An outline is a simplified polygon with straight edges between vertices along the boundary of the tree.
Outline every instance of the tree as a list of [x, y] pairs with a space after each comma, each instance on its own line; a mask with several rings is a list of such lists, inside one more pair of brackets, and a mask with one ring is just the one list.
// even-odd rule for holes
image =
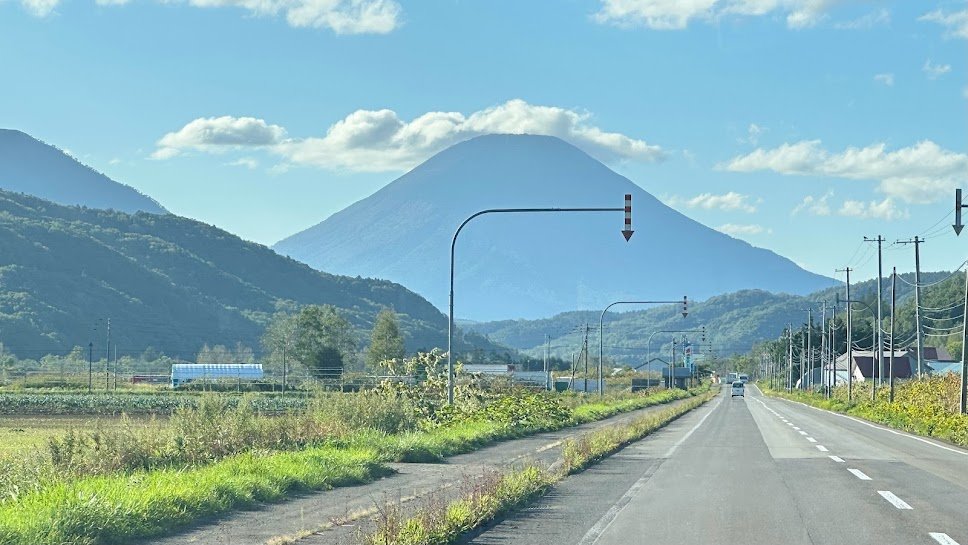
[[389, 309], [383, 309], [377, 316], [372, 332], [370, 345], [366, 354], [366, 364], [373, 370], [379, 369], [385, 361], [403, 358], [405, 354], [404, 345], [404, 340], [400, 331], [397, 314]]
[[345, 367], [353, 362], [355, 357], [356, 343], [351, 325], [332, 305], [310, 305], [303, 308], [295, 318], [296, 330], [293, 354], [294, 359], [306, 367], [313, 376], [332, 378], [340, 375]]
[[274, 314], [263, 334], [261, 341], [264, 351], [266, 363], [269, 363], [280, 368], [283, 382], [283, 391], [285, 391], [288, 381], [289, 362], [293, 359], [293, 353], [296, 340], [297, 324], [296, 316], [284, 310]]

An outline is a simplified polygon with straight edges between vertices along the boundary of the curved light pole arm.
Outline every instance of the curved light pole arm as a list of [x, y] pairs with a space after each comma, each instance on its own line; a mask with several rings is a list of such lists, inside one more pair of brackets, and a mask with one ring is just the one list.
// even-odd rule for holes
[[684, 305], [683, 312], [683, 318], [687, 314], [685, 306], [688, 300], [685, 295], [682, 300], [678, 301], [616, 301], [605, 307], [600, 316], [600, 334], [599, 338], [600, 344], [598, 368], [598, 386], [600, 398], [604, 396], [603, 357], [603, 337], [604, 329], [603, 327], [604, 317], [608, 310], [613, 306], [621, 304], [677, 304], [681, 303]]
[[494, 213], [547, 213], [570, 212], [627, 212], [625, 207], [598, 207], [594, 208], [511, 208], [489, 209], [482, 210], [471, 215], [461, 223], [453, 235], [450, 254], [450, 272], [448, 318], [448, 347], [447, 358], [448, 380], [448, 404], [453, 404], [454, 396], [454, 372], [453, 349], [454, 319], [454, 291], [455, 249], [458, 236], [464, 227], [472, 220], [479, 216]]

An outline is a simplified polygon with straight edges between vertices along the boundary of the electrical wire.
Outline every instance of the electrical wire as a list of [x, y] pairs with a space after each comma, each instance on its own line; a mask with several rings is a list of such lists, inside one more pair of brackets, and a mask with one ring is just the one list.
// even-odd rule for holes
[[[923, 236], [934, 228], [939, 226], [942, 222], [944, 222], [954, 214], [954, 210], [949, 208], [949, 211], [943, 216], [933, 224], [920, 233]], [[947, 225], [942, 226], [946, 229], [950, 226]]]

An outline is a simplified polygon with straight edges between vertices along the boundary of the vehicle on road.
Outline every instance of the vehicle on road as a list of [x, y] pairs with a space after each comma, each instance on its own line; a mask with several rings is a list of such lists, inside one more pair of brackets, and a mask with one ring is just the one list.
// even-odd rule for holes
[[732, 383], [731, 390], [731, 397], [740, 396], [745, 398], [745, 384], [741, 381], [736, 381]]
[[746, 374], [739, 374], [738, 379], [740, 381], [744, 384], [748, 382], [750, 377]]

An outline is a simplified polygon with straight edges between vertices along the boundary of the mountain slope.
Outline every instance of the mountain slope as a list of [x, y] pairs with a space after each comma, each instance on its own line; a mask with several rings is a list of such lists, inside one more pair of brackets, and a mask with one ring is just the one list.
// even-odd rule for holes
[[462, 232], [457, 247], [456, 315], [476, 319], [544, 316], [574, 308], [599, 308], [621, 298], [704, 298], [721, 293], [755, 287], [777, 292], [807, 293], [833, 284], [833, 280], [802, 270], [786, 258], [707, 228], [659, 202], [656, 198], [573, 146], [553, 137], [521, 135], [494, 135], [475, 138], [445, 150], [382, 189], [311, 228], [277, 243], [274, 249], [322, 270], [384, 278], [405, 284], [443, 309], [447, 302], [449, 249], [452, 235], [460, 222], [479, 209], [499, 207], [622, 207], [624, 194], [632, 193], [635, 235], [628, 244], [621, 236], [621, 213], [492, 215], [476, 219]]
[[[98, 318], [112, 318], [112, 338], [122, 351], [142, 352], [148, 345], [174, 356], [192, 357], [204, 343], [233, 345], [239, 341], [256, 348], [266, 321], [281, 303], [332, 304], [342, 308], [363, 338], [380, 309], [391, 306], [400, 314], [408, 350], [446, 346], [446, 318], [427, 301], [399, 285], [387, 281], [337, 276], [320, 272], [209, 225], [171, 215], [135, 214], [61, 206], [26, 195], [0, 191], [0, 330], [5, 349], [27, 358], [65, 350], [103, 337], [103, 327], [97, 337], [92, 330]], [[494, 348], [485, 341], [475, 347]]]
[[0, 189], [33, 195], [59, 204], [85, 206], [91, 208], [110, 209], [131, 213], [140, 211], [157, 214], [168, 213], [157, 202], [126, 185], [117, 182], [81, 163], [55, 147], [39, 141], [20, 131], [5, 129], [0, 129]]

